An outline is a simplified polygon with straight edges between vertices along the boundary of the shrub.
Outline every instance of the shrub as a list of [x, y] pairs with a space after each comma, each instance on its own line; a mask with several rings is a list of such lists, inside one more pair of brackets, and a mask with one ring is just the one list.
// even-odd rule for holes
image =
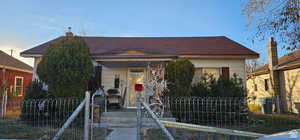
[[228, 80], [224, 78], [221, 75], [221, 77], [217, 79], [212, 76], [212, 75], [205, 74], [201, 77], [200, 82], [199, 82], [193, 85], [191, 89], [192, 93], [190, 94], [194, 96], [205, 97], [244, 97], [246, 96], [245, 91], [243, 85], [242, 79], [240, 78], [235, 74], [234, 73], [233, 77]]
[[168, 82], [169, 95], [172, 96], [188, 96], [190, 95], [191, 87], [191, 82], [192, 82], [195, 70], [195, 68], [193, 64], [188, 60], [178, 60], [168, 63], [168, 64], [166, 68], [166, 78]]
[[90, 57], [89, 50], [86, 43], [85, 43], [84, 39], [75, 36], [75, 37], [68, 38], [66, 37], [55, 43], [50, 45], [47, 50], [37, 68], [37, 72], [41, 80], [47, 84], [49, 92], [57, 97], [83, 97], [85, 88], [88, 81], [94, 74], [94, 68]]
[[227, 80], [222, 77], [216, 79], [213, 75], [203, 74], [198, 83], [192, 85], [191, 90], [191, 96], [179, 97], [170, 97], [170, 105], [173, 116], [180, 122], [184, 122], [197, 124], [212, 125], [223, 125], [243, 123], [247, 122], [248, 118], [248, 112], [246, 100], [242, 80], [235, 74], [231, 79]]
[[43, 90], [43, 83], [37, 80], [35, 80], [31, 82], [26, 90], [25, 100], [30, 99], [39, 99], [44, 98], [48, 95], [47, 94], [45, 90]]

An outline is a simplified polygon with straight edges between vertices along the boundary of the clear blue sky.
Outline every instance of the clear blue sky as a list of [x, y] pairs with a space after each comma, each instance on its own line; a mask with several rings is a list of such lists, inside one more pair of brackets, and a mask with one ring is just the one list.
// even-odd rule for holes
[[[266, 62], [266, 50], [267, 40], [252, 43], [249, 39], [253, 33], [253, 27], [246, 27], [247, 21], [247, 17], [240, 14], [243, 7], [242, 0], [46, 0], [2, 0], [0, 6], [0, 49], [5, 50], [14, 49], [19, 51], [30, 48], [36, 45], [55, 38], [64, 34], [68, 26], [72, 26], [72, 31], [76, 34], [84, 34], [90, 36], [182, 36], [186, 37], [191, 36], [226, 36], [236, 41], [261, 54], [262, 60]], [[279, 55], [281, 56], [288, 52], [283, 50], [279, 48]], [[24, 60], [28, 63], [32, 64], [31, 60]]]

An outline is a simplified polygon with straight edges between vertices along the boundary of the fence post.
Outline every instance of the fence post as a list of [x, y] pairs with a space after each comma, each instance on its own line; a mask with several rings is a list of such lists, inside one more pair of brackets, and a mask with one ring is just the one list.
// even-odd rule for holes
[[142, 117], [141, 119], [142, 116], [141, 111], [142, 107], [141, 109], [142, 105], [141, 98], [142, 94], [141, 96], [142, 93], [141, 93], [143, 90], [143, 85], [141, 84], [135, 84], [136, 97], [137, 111], [137, 140], [141, 140], [142, 139], [141, 135], [142, 136], [141, 134], [142, 130], [141, 132], [142, 126], [142, 119], [141, 121]]
[[137, 102], [136, 100], [137, 104], [137, 108], [138, 106], [137, 113], [137, 140], [141, 140], [141, 122], [142, 124], [141, 119], [141, 109], [140, 94], [141, 94], [140, 91], [137, 91]]
[[90, 107], [89, 108], [90, 104], [90, 92], [88, 91], [86, 91], [85, 96], [86, 103], [85, 106], [85, 111], [84, 115], [85, 113], [84, 122], [84, 138], [82, 139], [86, 140], [89, 140], [89, 123], [90, 109], [89, 111]]
[[4, 92], [1, 106], [1, 116], [4, 118], [6, 114], [7, 102], [7, 89], [5, 89]]

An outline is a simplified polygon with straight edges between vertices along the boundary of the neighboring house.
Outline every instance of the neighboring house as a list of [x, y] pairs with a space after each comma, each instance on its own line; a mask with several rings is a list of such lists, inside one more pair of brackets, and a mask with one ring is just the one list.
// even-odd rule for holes
[[25, 91], [28, 86], [32, 80], [32, 73], [33, 69], [32, 67], [13, 57], [0, 50], [0, 86], [6, 85], [8, 89], [8, 96], [9, 98], [13, 97], [17, 97], [22, 98], [25, 93]]
[[[125, 107], [135, 107], [135, 94], [133, 86], [136, 83], [143, 83], [147, 77], [147, 66], [155, 64], [164, 64], [169, 61], [180, 59], [188, 59], [196, 66], [196, 76], [199, 76], [205, 72], [213, 74], [217, 77], [223, 75], [228, 78], [235, 73], [245, 80], [245, 59], [251, 59], [258, 58], [259, 54], [232, 40], [224, 36], [208, 37], [89, 37], [83, 36], [84, 39], [89, 47], [90, 53], [96, 67], [96, 75], [98, 81], [106, 90], [112, 88], [119, 88], [122, 92], [127, 91], [125, 96], [126, 100]], [[64, 37], [59, 37], [55, 39], [32, 48], [21, 53], [21, 56], [26, 57], [33, 57], [35, 61], [34, 68], [34, 78], [37, 78], [36, 71], [37, 66], [50, 44], [60, 40]], [[73, 36], [72, 32], [67, 32], [66, 37], [71, 37]]]
[[278, 58], [277, 53], [277, 45], [275, 41], [271, 37], [268, 48], [269, 56], [268, 55], [269, 60], [269, 64], [264, 65], [264, 66], [257, 69], [253, 72], [248, 74], [247, 80], [247, 84], [248, 96], [256, 98], [257, 102], [264, 98], [268, 97], [272, 97], [274, 95], [278, 95], [282, 100], [282, 111], [299, 113], [300, 93], [300, 50], [297, 50], [282, 57]]

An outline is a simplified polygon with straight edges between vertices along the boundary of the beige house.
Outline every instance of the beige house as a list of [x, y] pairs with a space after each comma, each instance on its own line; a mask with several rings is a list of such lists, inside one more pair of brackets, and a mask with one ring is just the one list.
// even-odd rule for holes
[[273, 38], [271, 38], [269, 44], [268, 48], [269, 56], [269, 63], [264, 66], [257, 69], [253, 73], [248, 73], [247, 80], [247, 89], [249, 97], [255, 97], [257, 101], [266, 97], [272, 97], [276, 94], [280, 98], [282, 110], [281, 111], [285, 112], [289, 112], [300, 113], [299, 107], [300, 99], [300, 50], [297, 50], [284, 56], [280, 58], [277, 58], [277, 45]]
[[[245, 67], [245, 59], [251, 59], [258, 58], [259, 54], [232, 40], [224, 36], [208, 37], [90, 37], [84, 36], [83, 38], [86, 42], [90, 50], [90, 54], [96, 69], [96, 79], [99, 84], [103, 86], [105, 90], [118, 88], [124, 96], [126, 101], [124, 107], [135, 107], [135, 97], [136, 97], [133, 86], [137, 83], [142, 83], [149, 78], [149, 72], [147, 68], [150, 65], [160, 64], [165, 65], [167, 62], [180, 59], [188, 59], [196, 66], [196, 76], [199, 76], [205, 72], [213, 74], [218, 77], [218, 76], [222, 75], [228, 78], [235, 73], [245, 80], [246, 76]], [[29, 57], [34, 58], [35, 62], [34, 67], [34, 78], [39, 78], [36, 73], [36, 69], [43, 55], [51, 43], [58, 41], [66, 37], [70, 37], [74, 36], [71, 32], [67, 32], [66, 36], [59, 37], [55, 39], [32, 48], [21, 53], [22, 57]]]

